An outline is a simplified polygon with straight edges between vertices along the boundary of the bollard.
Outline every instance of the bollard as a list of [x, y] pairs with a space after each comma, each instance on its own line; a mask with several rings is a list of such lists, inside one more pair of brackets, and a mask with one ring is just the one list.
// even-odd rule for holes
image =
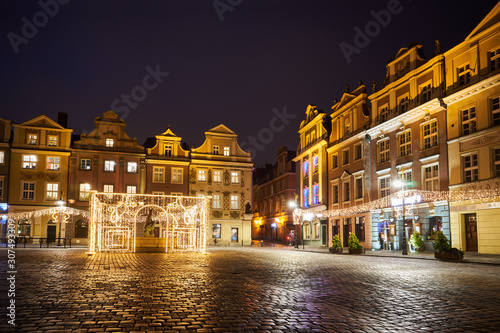
[[265, 246], [263, 245], [263, 243], [264, 245], [263, 240], [259, 241], [261, 242], [261, 247]]

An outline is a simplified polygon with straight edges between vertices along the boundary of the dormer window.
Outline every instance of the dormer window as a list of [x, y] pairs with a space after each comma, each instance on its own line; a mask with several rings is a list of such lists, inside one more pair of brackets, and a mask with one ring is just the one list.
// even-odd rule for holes
[[28, 137], [28, 144], [31, 145], [37, 145], [38, 141], [38, 135], [36, 134], [29, 134]]
[[380, 114], [380, 123], [382, 123], [388, 120], [388, 107], [386, 106], [382, 108], [381, 107]]
[[226, 146], [224, 148], [224, 156], [230, 156], [230, 147]]
[[467, 64], [463, 66], [458, 68], [457, 70], [458, 74], [458, 80], [459, 86], [465, 85], [466, 84], [470, 82], [471, 74], [470, 75], [471, 72], [469, 64]]
[[114, 146], [114, 139], [112, 138], [106, 138], [105, 142], [105, 146], [109, 148], [115, 147]]
[[213, 146], [213, 154], [215, 155], [219, 155], [219, 146]]
[[172, 145], [170, 144], [166, 144], [165, 147], [165, 156], [169, 157], [172, 156]]

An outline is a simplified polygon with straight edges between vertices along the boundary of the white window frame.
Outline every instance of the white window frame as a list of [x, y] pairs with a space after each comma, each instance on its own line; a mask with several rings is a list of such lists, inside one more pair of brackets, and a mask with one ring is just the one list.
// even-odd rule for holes
[[207, 182], [207, 169], [199, 168], [197, 171], [197, 182]]
[[45, 185], [45, 200], [48, 201], [54, 201], [59, 199], [60, 183], [56, 182], [46, 182]]
[[37, 167], [38, 158], [37, 155], [33, 154], [24, 154], [26, 155], [22, 155], [23, 163], [22, 168], [25, 169], [35, 170]]
[[378, 163], [384, 163], [390, 161], [390, 142], [389, 138], [385, 138], [377, 142], [377, 149]]
[[90, 200], [90, 196], [91, 184], [89, 183], [80, 183], [79, 186], [79, 201], [88, 201]]
[[46, 169], [48, 170], [55, 171], [59, 171], [60, 169], [60, 157], [56, 156], [47, 156], [46, 161]]
[[222, 198], [220, 193], [214, 193], [212, 197], [212, 208], [215, 209], [221, 209], [222, 205], [221, 206], [222, 200]]
[[221, 169], [214, 169], [213, 172], [213, 182], [216, 183], [222, 183], [222, 178], [223, 170]]
[[164, 156], [169, 157], [171, 157], [173, 154], [173, 147], [172, 143], [167, 143], [166, 145], [165, 143], [164, 150]]
[[239, 205], [239, 201], [240, 195], [238, 194], [231, 194], [230, 197], [230, 209], [233, 210], [238, 210], [240, 209]]
[[5, 164], [5, 151], [1, 150], [0, 151], [0, 163], [1, 165]]
[[320, 203], [319, 198], [319, 184], [313, 184], [312, 189], [312, 204], [314, 205], [318, 205]]
[[412, 154], [412, 140], [411, 129], [408, 129], [404, 131], [397, 134], [398, 150], [398, 155], [399, 157], [408, 156]]
[[463, 173], [462, 171], [463, 182], [467, 182], [465, 183], [476, 181], [479, 179], [478, 153], [476, 152], [466, 154], [462, 155], [462, 165]]
[[[173, 196], [183, 196], [183, 193], [181, 192], [171, 192], [170, 195]], [[199, 194], [198, 196], [200, 196]]]
[[408, 169], [403, 172], [398, 172], [400, 178], [404, 183], [404, 187], [403, 185], [404, 190], [409, 190], [413, 189], [413, 176], [412, 169]]
[[35, 201], [36, 199], [36, 181], [21, 181], [20, 194], [20, 198], [21, 200], [30, 201]]
[[38, 143], [38, 134], [28, 134], [27, 144], [30, 145], [37, 145]]
[[389, 175], [385, 176], [379, 177], [378, 182], [379, 194], [379, 198], [382, 198], [390, 195], [391, 193], [391, 180]]
[[165, 195], [165, 192], [161, 191], [152, 191], [152, 195]]
[[[183, 184], [183, 168], [178, 168], [172, 167], [171, 170], [171, 183], [174, 184]], [[177, 178], [179, 179], [176, 179]]]
[[106, 193], [114, 193], [114, 184], [103, 184], [103, 192]]
[[137, 186], [135, 185], [127, 185], [126, 188], [126, 193], [129, 194], [136, 194], [137, 192]]
[[422, 150], [430, 149], [438, 146], [439, 145], [438, 136], [438, 123], [436, 118], [434, 118], [429, 121], [425, 122], [421, 124], [422, 142]]
[[115, 172], [115, 168], [116, 162], [113, 160], [105, 160], [104, 163], [104, 171], [107, 172]]
[[460, 110], [460, 115], [461, 125], [462, 135], [468, 135], [476, 132], [477, 130], [477, 111], [475, 106], [471, 106], [467, 108], [465, 108]]
[[[431, 164], [422, 166], [422, 189], [426, 191], [439, 191], [439, 164], [437, 163], [433, 163], [435, 164]], [[430, 177], [428, 177], [428, 169], [432, 169], [430, 171]], [[437, 175], [433, 174], [437, 171]]]
[[155, 183], [164, 183], [165, 181], [165, 167], [161, 166], [153, 166], [153, 177], [152, 182]]
[[230, 147], [228, 146], [224, 146], [223, 151], [223, 155], [226, 156], [230, 156]]
[[240, 171], [231, 170], [231, 184], [240, 184], [240, 181], [241, 175]]
[[113, 148], [114, 146], [114, 139], [112, 138], [106, 138], [105, 141], [105, 147], [109, 148]]

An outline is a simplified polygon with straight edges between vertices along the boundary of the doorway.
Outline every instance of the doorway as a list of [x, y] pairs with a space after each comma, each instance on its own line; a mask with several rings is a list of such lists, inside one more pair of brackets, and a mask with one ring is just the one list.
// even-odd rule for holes
[[343, 232], [343, 243], [345, 247], [348, 244], [349, 236], [352, 230], [351, 229], [351, 218], [346, 218], [344, 219]]
[[47, 241], [48, 243], [55, 242], [56, 236], [56, 225], [48, 225], [47, 228]]
[[327, 229], [327, 225], [321, 225], [321, 233], [322, 245], [325, 246], [327, 245], [327, 234], [328, 236]]
[[466, 236], [466, 251], [477, 252], [478, 252], [477, 226], [477, 220], [476, 213], [472, 213], [468, 214], [465, 214], [464, 216]]

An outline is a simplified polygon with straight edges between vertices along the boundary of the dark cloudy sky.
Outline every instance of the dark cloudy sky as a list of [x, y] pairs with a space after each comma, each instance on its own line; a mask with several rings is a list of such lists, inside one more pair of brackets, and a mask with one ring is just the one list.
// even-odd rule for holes
[[[321, 109], [329, 112], [334, 99], [342, 96], [346, 82], [355, 88], [360, 78], [370, 87], [372, 80], [383, 81], [387, 60], [401, 48], [415, 41], [422, 43], [426, 57], [433, 55], [435, 38], [441, 40], [445, 51], [463, 40], [494, 6], [497, 1], [417, 0], [385, 1], [281, 0], [196, 0], [62, 0], [58, 8], [48, 5], [53, 17], [43, 14], [39, 1], [1, 0], [0, 5], [0, 69], [0, 117], [20, 123], [42, 114], [57, 120], [57, 112], [68, 112], [69, 126], [78, 134], [93, 129], [93, 120], [114, 105], [116, 110], [127, 123], [127, 133], [143, 144], [147, 137], [162, 133], [170, 123], [173, 131], [191, 146], [203, 144], [204, 132], [222, 122], [237, 133], [245, 149], [254, 148], [256, 166], [274, 162], [279, 146], [284, 145], [293, 150], [297, 149], [298, 139], [297, 130], [308, 104], [315, 104]], [[371, 11], [387, 10], [388, 6], [396, 6], [389, 22], [372, 36], [347, 63], [339, 45], [343, 42], [354, 46], [355, 26], [363, 30], [374, 18]], [[273, 118], [287, 110], [286, 126]], [[156, 70], [161, 73], [157, 81], [145, 76]], [[221, 7], [229, 5], [224, 13], [218, 13], [213, 4]], [[132, 93], [137, 97], [127, 102], [121, 98]], [[35, 20], [39, 26], [35, 32], [28, 28]], [[256, 143], [249, 144], [248, 136], [256, 137]], [[42, 0], [42, 3], [56, 3], [55, 0]]]

